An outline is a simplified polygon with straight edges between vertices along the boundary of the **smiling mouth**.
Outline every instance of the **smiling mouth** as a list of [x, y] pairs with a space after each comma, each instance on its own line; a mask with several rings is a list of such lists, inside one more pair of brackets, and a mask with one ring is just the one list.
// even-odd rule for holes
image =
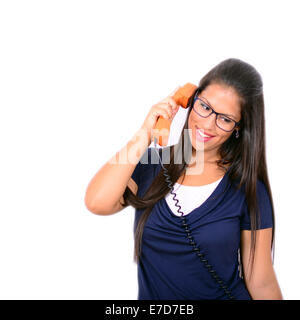
[[201, 137], [206, 138], [211, 138], [216, 136], [212, 135], [205, 133], [205, 132], [204, 130], [199, 128], [196, 126], [196, 131]]
[[197, 130], [197, 132], [201, 137], [206, 138], [212, 138], [212, 136], [208, 136], [204, 134], [199, 130]]

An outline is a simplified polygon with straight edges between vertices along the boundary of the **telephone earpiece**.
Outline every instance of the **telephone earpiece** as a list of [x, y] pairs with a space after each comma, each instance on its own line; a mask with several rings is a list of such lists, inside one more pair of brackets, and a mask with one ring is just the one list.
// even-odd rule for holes
[[[154, 132], [154, 137], [158, 137], [158, 144], [161, 146], [166, 146], [168, 139], [170, 130], [171, 120], [168, 120], [161, 116], [158, 119], [154, 129], [158, 132]], [[186, 83], [186, 84], [178, 89], [172, 97], [175, 101], [177, 105], [179, 105], [184, 108], [187, 108], [188, 101], [191, 96], [194, 92], [197, 87], [197, 86], [191, 83]]]

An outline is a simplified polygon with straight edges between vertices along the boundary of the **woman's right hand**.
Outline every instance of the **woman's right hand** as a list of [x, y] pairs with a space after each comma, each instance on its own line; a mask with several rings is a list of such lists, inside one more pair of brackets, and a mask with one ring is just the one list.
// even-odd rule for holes
[[152, 106], [144, 121], [142, 126], [141, 129], [146, 131], [148, 135], [149, 146], [151, 143], [151, 139], [152, 129], [154, 129], [158, 119], [161, 116], [168, 120], [172, 121], [176, 114], [180, 106], [176, 102], [173, 98], [173, 96], [180, 87], [179, 85], [174, 91], [173, 91], [165, 98]]

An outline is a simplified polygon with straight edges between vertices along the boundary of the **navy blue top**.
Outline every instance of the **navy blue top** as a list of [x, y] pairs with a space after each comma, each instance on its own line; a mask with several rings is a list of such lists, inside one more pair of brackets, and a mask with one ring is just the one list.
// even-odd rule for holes
[[[186, 232], [182, 226], [181, 217], [177, 216], [172, 212], [164, 197], [155, 204], [145, 224], [142, 239], [142, 249], [141, 260], [138, 264], [138, 300], [148, 299], [187, 300], [225, 300], [229, 298], [212, 277], [196, 253], [192, 251], [192, 247], [187, 239]], [[185, 216], [193, 237], [197, 245], [217, 274], [228, 285], [235, 299], [251, 300], [251, 296], [247, 290], [244, 280], [240, 276], [240, 267], [238, 259], [238, 252], [240, 245], [241, 230], [251, 230], [249, 214], [244, 194], [241, 189], [237, 191], [232, 186], [226, 173], [213, 192], [205, 202]], [[154, 148], [148, 148], [137, 165], [131, 177], [138, 186], [137, 196], [142, 197], [145, 193], [155, 177], [162, 168]], [[273, 221], [271, 203], [264, 184], [258, 179], [257, 186], [258, 204], [261, 214], [261, 225], [256, 229], [273, 228]], [[143, 211], [135, 209], [134, 230]]]

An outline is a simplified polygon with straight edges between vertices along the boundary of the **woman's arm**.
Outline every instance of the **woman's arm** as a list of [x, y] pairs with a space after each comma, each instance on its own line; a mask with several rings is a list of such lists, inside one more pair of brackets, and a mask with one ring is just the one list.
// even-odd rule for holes
[[[135, 181], [130, 182], [132, 174], [137, 164], [144, 153], [147, 149], [150, 143], [149, 137], [145, 130], [140, 129], [128, 143], [107, 162], [99, 169], [88, 185], [85, 196], [85, 204], [89, 211], [96, 214], [103, 215], [107, 215], [121, 210], [120, 199], [122, 199], [126, 186], [131, 185]], [[136, 193], [137, 186], [135, 184], [132, 191]]]
[[241, 257], [244, 274], [244, 280], [247, 288], [253, 300], [283, 300], [282, 294], [278, 283], [272, 263], [271, 250], [272, 228], [267, 228], [265, 229], [256, 230], [256, 246], [253, 267], [252, 278], [249, 280], [250, 272], [250, 263], [248, 264], [250, 255], [251, 237], [251, 230], [241, 230]]
[[[153, 132], [155, 137], [164, 136], [164, 130], [160, 131], [153, 131], [159, 117], [163, 117], [172, 121], [179, 108], [172, 96], [179, 87], [177, 87], [169, 96], [152, 106], [145, 119], [141, 127], [131, 140], [115, 155], [99, 169], [88, 185], [85, 196], [85, 205], [90, 211], [96, 214], [104, 215], [119, 211], [121, 209], [120, 202], [123, 202], [123, 195], [127, 185], [129, 188], [131, 177], [139, 161], [151, 143], [151, 137]], [[135, 184], [133, 193], [138, 188]], [[133, 179], [130, 184], [134, 184]]]

